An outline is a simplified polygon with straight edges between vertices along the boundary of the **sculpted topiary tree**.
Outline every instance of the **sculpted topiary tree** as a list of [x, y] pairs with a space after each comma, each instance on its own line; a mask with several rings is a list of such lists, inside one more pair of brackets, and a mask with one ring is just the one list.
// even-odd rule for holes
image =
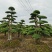
[[20, 37], [22, 29], [24, 28], [25, 20], [22, 19], [17, 25], [17, 29], [16, 27], [18, 34], [18, 39]]
[[39, 10], [35, 10], [34, 12], [30, 14], [31, 16], [30, 20], [33, 20], [29, 22], [31, 23], [35, 23], [35, 27], [37, 27], [38, 23], [38, 19], [37, 18], [39, 17], [37, 17], [39, 13], [40, 15], [40, 11]]
[[[36, 43], [39, 43], [39, 39], [41, 38], [42, 32], [44, 33], [41, 27], [44, 26], [45, 23], [49, 23], [46, 21], [41, 19], [46, 19], [48, 17], [41, 15], [43, 16], [39, 15], [40, 13], [40, 11], [39, 10], [35, 10], [32, 14], [31, 12], [31, 16], [30, 20], [33, 20], [29, 22], [34, 23], [35, 23], [35, 29], [34, 33], [32, 37], [36, 39]], [[45, 35], [47, 32], [46, 30]]]
[[16, 23], [14, 20], [16, 19], [14, 18], [18, 16], [15, 16], [16, 12], [15, 13], [15, 9], [16, 8], [12, 7], [7, 8], [10, 10], [5, 12], [6, 14], [7, 12], [7, 16], [3, 18], [3, 19], [7, 20], [8, 24], [8, 40], [11, 40], [12, 39], [12, 35], [11, 30], [12, 32], [12, 26], [11, 28], [12, 24], [12, 23]]
[[21, 27], [25, 24], [25, 20], [22, 19], [19, 23]]

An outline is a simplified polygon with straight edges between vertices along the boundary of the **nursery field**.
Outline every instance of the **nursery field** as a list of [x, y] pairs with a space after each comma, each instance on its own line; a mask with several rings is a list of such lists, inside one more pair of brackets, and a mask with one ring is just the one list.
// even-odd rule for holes
[[[2, 20], [0, 22], [1, 22], [0, 25], [0, 52], [52, 52], [52, 25], [49, 24], [48, 21], [44, 20], [47, 19], [47, 16], [41, 15], [41, 12], [38, 10], [34, 10], [30, 15], [31, 17], [29, 19], [30, 23], [29, 21], [30, 25], [28, 24], [29, 25], [26, 24], [24, 19], [21, 19], [20, 22], [16, 22], [16, 18], [17, 16], [16, 15], [15, 8], [11, 6], [11, 7], [8, 8], [8, 11], [4, 12], [6, 13], [6, 16], [2, 18]], [[33, 24], [34, 25], [31, 24], [32, 22]]]

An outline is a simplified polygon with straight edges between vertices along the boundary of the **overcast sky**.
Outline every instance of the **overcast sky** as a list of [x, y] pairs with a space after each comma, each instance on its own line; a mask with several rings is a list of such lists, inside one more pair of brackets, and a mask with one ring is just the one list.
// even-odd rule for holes
[[21, 20], [22, 19], [24, 19], [27, 25], [28, 24], [29, 24], [30, 13], [31, 13], [35, 10], [40, 10], [42, 16], [43, 15], [47, 16], [47, 22], [48, 20], [49, 24], [52, 24], [52, 0], [0, 0], [0, 20], [2, 20], [2, 18], [6, 16], [5, 11], [6, 11], [9, 9], [7, 8], [11, 6], [15, 7], [17, 14], [16, 14], [18, 17], [16, 19], [17, 22]]

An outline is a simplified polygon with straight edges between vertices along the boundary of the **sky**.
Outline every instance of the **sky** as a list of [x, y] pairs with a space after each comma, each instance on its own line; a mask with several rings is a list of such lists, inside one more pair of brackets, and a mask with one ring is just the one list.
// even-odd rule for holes
[[18, 16], [16, 19], [17, 23], [18, 22], [22, 19], [24, 19], [26, 24], [31, 24], [29, 22], [30, 20], [28, 19], [32, 16], [29, 15], [35, 10], [39, 10], [40, 11], [40, 15], [42, 15], [47, 16], [47, 20], [49, 24], [52, 24], [52, 0], [0, 0], [0, 19], [1, 21], [4, 16], [5, 18], [7, 14], [4, 12], [9, 10], [7, 9], [11, 6], [13, 6], [13, 8], [14, 6], [16, 13], [17, 11], [16, 16]]

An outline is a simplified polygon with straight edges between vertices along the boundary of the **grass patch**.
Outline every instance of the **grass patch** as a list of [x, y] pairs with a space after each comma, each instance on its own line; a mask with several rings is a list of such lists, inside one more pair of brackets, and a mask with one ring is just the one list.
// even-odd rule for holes
[[4, 47], [14, 48], [20, 46], [20, 41], [18, 40], [12, 40], [14, 41], [9, 41], [4, 43]]
[[14, 48], [20, 46], [20, 41], [18, 40], [13, 40], [11, 41], [0, 41], [0, 48]]
[[36, 45], [36, 48], [38, 52], [51, 52], [49, 47], [45, 44], [43, 45]]

